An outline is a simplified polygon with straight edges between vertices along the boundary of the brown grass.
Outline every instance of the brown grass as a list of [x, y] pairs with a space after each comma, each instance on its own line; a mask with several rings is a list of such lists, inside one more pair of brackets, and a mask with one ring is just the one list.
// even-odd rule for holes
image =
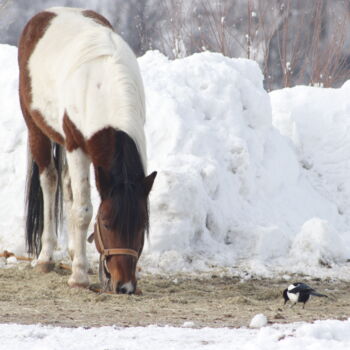
[[[209, 326], [214, 327], [232, 327], [247, 326], [254, 315], [261, 313], [265, 314], [270, 322], [312, 321], [318, 319], [341, 319], [350, 314], [349, 282], [311, 280], [306, 282], [321, 292], [328, 294], [331, 298], [312, 298], [303, 311], [300, 304], [293, 308], [283, 307], [282, 290], [290, 283], [280, 279], [252, 279], [244, 282], [234, 277], [191, 278], [185, 275], [163, 276], [143, 275], [138, 287], [144, 292], [141, 296], [99, 294], [86, 289], [70, 289], [66, 283], [70, 272], [57, 267], [54, 271], [47, 274], [38, 273], [27, 263], [20, 263], [16, 268], [0, 269], [0, 322], [5, 323], [13, 322], [24, 324], [38, 323], [74, 327], [82, 326], [86, 327], [108, 325], [131, 326], [144, 326], [152, 324], [181, 326], [185, 321], [193, 321], [195, 327]], [[94, 286], [98, 289], [97, 276], [93, 275], [91, 279]], [[295, 276], [295, 280], [303, 280], [302, 276]]]

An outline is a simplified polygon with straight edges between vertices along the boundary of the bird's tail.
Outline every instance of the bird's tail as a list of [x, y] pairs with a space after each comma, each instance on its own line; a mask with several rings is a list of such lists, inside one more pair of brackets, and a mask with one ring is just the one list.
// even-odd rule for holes
[[314, 296], [321, 297], [327, 297], [328, 299], [328, 296], [324, 294], [319, 293], [314, 291], [313, 290], [310, 294]]

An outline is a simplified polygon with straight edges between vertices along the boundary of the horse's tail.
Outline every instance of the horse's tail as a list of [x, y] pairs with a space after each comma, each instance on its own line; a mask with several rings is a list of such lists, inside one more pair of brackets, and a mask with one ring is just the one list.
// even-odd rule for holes
[[[40, 179], [39, 168], [37, 164], [34, 160], [28, 146], [28, 158], [27, 181], [26, 191], [25, 210], [26, 222], [25, 229], [26, 245], [28, 254], [38, 256], [41, 249], [41, 241], [44, 225], [44, 208], [43, 193], [40, 184]], [[58, 177], [58, 183], [55, 197], [54, 210], [55, 230], [57, 234], [62, 218], [62, 173], [64, 158], [64, 154], [60, 145], [56, 143], [52, 143], [52, 151], [54, 162]]]

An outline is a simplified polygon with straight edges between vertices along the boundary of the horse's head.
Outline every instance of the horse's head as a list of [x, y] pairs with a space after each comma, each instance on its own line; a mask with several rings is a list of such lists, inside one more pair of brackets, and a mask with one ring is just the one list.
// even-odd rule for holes
[[93, 237], [97, 248], [100, 254], [100, 265], [99, 272], [100, 280], [105, 290], [111, 291], [116, 293], [129, 294], [135, 293], [136, 289], [136, 267], [143, 248], [145, 234], [148, 230], [148, 196], [157, 173], [153, 172], [152, 174], [140, 181], [135, 183], [122, 183], [115, 187], [110, 195], [102, 199], [97, 215]]

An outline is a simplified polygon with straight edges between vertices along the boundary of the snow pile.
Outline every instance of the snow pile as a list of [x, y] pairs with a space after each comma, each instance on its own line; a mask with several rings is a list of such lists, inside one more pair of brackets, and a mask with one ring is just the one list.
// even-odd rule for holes
[[258, 349], [281, 350], [309, 349], [328, 350], [341, 350], [350, 348], [350, 319], [346, 321], [329, 320], [323, 321], [317, 321], [313, 324], [297, 323], [286, 325], [274, 325], [257, 329], [240, 328], [236, 329], [220, 328], [207, 328], [199, 329], [151, 326], [147, 327], [130, 327], [126, 328], [110, 327], [91, 328], [87, 329], [81, 328], [64, 328], [35, 325], [28, 326], [12, 324], [0, 324], [1, 342], [0, 349], [13, 350], [24, 349], [92, 349], [96, 350], [103, 349], [156, 349], [169, 348], [177, 350], [216, 349]]
[[[219, 54], [203, 53], [172, 61], [155, 51], [151, 51], [139, 59], [147, 97], [147, 121], [146, 130], [148, 141], [149, 171], [157, 170], [158, 174], [151, 196], [151, 237], [142, 257], [143, 270], [156, 272], [207, 271], [218, 268], [237, 273], [245, 271], [268, 275], [277, 271], [304, 272], [318, 275], [331, 274], [333, 270], [322, 268], [322, 264], [341, 265], [350, 257], [350, 240], [346, 231], [349, 218], [347, 202], [350, 197], [346, 176], [350, 158], [346, 128], [350, 107], [348, 100], [350, 84], [338, 90], [322, 89], [323, 95], [302, 99], [303, 91], [287, 89], [271, 94], [273, 113], [271, 107], [270, 97], [263, 88], [261, 71], [255, 62], [243, 59], [229, 59]], [[26, 131], [18, 104], [16, 48], [0, 44], [1, 79], [0, 84], [0, 137], [2, 141], [0, 152], [0, 251], [5, 249], [24, 254], [23, 223], [23, 199], [26, 164]], [[319, 104], [340, 91], [327, 113], [328, 104], [323, 102], [321, 118], [312, 114], [320, 111], [312, 105]], [[89, 246], [89, 256], [96, 261], [97, 257], [94, 247]], [[61, 251], [65, 251], [65, 241], [61, 239]], [[96, 208], [97, 198], [95, 194], [94, 203]]]
[[151, 247], [148, 261], [159, 262], [158, 267], [177, 270], [184, 268], [191, 262], [191, 269], [195, 268], [204, 269], [208, 266], [218, 264], [231, 266], [237, 255], [238, 250], [235, 242], [243, 227], [251, 226], [252, 205], [246, 201], [252, 199], [260, 189], [256, 179], [263, 171], [261, 164], [264, 158], [264, 148], [271, 130], [271, 112], [268, 94], [263, 90], [261, 73], [256, 63], [246, 60], [235, 60], [227, 59], [217, 54], [205, 53], [172, 62], [158, 52], [150, 52], [139, 60], [145, 84], [148, 116], [146, 129], [148, 138], [149, 170], [158, 170], [159, 174], [151, 198]]
[[17, 48], [9, 45], [0, 45], [0, 65], [1, 69], [0, 78], [0, 137], [1, 144], [0, 153], [0, 252], [6, 249], [22, 253], [24, 245], [23, 218], [24, 193], [27, 158], [26, 143], [26, 128], [20, 110], [18, 94], [18, 77]]
[[[146, 88], [148, 121], [147, 125], [148, 147], [150, 158], [149, 170], [160, 170], [151, 198], [152, 220], [151, 245], [144, 260], [149, 265], [161, 270], [206, 270], [214, 266], [235, 267], [266, 275], [279, 268], [297, 272], [319, 273], [320, 262], [344, 262], [350, 255], [350, 242], [346, 240], [346, 221], [331, 198], [318, 191], [309, 177], [300, 161], [299, 154], [288, 135], [280, 135], [280, 125], [272, 125], [271, 99], [263, 89], [261, 72], [254, 62], [247, 60], [226, 58], [218, 54], [208, 53], [197, 54], [180, 60], [171, 61], [157, 52], [149, 52], [139, 60]], [[301, 239], [307, 222], [308, 231], [314, 222], [312, 246], [319, 251], [319, 256], [305, 266], [305, 261], [300, 262], [300, 255], [307, 254]], [[320, 218], [329, 229], [326, 236], [319, 226], [315, 218]], [[322, 125], [313, 117], [318, 129], [325, 131], [328, 125]], [[327, 247], [331, 233], [335, 233], [331, 247]], [[288, 114], [279, 116], [280, 124]]]
[[297, 234], [292, 244], [290, 255], [302, 264], [311, 265], [315, 265], [319, 264], [330, 267], [335, 263], [344, 261], [348, 257], [346, 246], [341, 236], [325, 221], [317, 218], [313, 218], [305, 223], [302, 227], [300, 233]]

